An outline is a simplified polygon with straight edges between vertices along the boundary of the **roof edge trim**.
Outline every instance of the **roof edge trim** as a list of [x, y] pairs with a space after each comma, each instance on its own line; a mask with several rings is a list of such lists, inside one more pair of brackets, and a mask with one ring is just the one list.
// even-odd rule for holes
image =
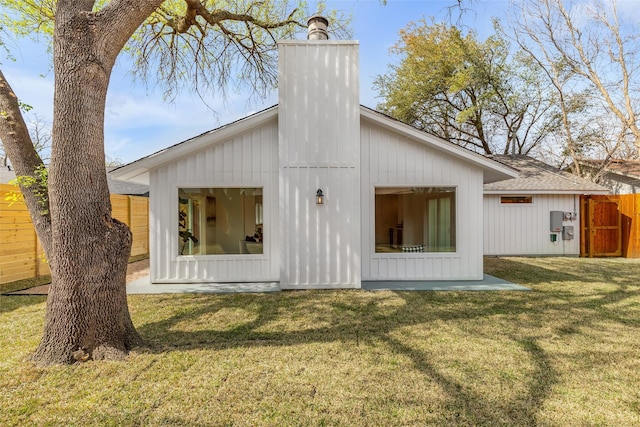
[[515, 178], [520, 175], [516, 169], [448, 141], [402, 122], [385, 114], [361, 105], [360, 109], [362, 117], [371, 121], [381, 123], [383, 120], [384, 124], [397, 131], [406, 134], [419, 141], [428, 142], [435, 148], [461, 159], [469, 161], [477, 164], [486, 170], [490, 170], [498, 173], [504, 176], [503, 179]]
[[193, 137], [122, 166], [118, 167], [110, 172], [111, 176], [115, 179], [125, 181], [148, 172], [150, 169], [158, 167], [175, 160], [177, 158], [186, 156], [201, 149], [202, 147], [221, 140], [225, 140], [252, 128], [263, 124], [276, 118], [278, 113], [278, 106], [276, 105], [266, 109]]

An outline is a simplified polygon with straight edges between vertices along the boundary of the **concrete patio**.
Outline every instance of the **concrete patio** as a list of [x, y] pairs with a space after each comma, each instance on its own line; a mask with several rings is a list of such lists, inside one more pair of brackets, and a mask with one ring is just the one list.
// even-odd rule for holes
[[[483, 280], [473, 281], [362, 281], [362, 289], [372, 291], [386, 290], [395, 291], [529, 291], [530, 289], [504, 280], [496, 277], [485, 274]], [[181, 293], [252, 293], [277, 292], [281, 290], [277, 282], [245, 283], [213, 283], [191, 284], [151, 284], [149, 276], [145, 276], [127, 284], [127, 294], [158, 294]]]

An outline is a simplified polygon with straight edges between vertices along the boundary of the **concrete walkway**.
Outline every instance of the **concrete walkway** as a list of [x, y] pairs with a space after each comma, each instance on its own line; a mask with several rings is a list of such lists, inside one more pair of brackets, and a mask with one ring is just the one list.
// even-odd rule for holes
[[483, 280], [473, 281], [366, 281], [362, 282], [362, 288], [368, 290], [415, 291], [503, 291], [507, 290], [514, 291], [530, 291], [530, 289], [484, 273]]
[[[362, 281], [362, 289], [372, 291], [386, 290], [391, 291], [528, 291], [528, 288], [485, 274], [483, 280], [477, 281]], [[133, 295], [138, 294], [202, 293], [213, 293], [217, 294], [230, 293], [261, 293], [281, 291], [278, 282], [248, 283], [213, 283], [191, 284], [150, 284], [150, 276], [143, 276], [127, 283], [127, 294]], [[47, 295], [49, 285], [40, 286], [8, 293], [2, 295]]]
[[[483, 280], [473, 281], [362, 281], [362, 290], [419, 291], [503, 291], [507, 290], [526, 291], [531, 289], [485, 274]], [[150, 284], [150, 278], [146, 276], [127, 284], [127, 294], [158, 294], [181, 293], [253, 293], [276, 292], [281, 290], [278, 282], [250, 283], [213, 283], [191, 284]]]

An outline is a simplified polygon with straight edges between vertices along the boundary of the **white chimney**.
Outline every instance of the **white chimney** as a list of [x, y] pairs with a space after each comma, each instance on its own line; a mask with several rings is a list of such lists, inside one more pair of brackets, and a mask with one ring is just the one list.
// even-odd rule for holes
[[[280, 179], [279, 194], [281, 255], [282, 259], [280, 285], [284, 290], [302, 287], [331, 288], [359, 288], [361, 284], [360, 249], [361, 245], [360, 125], [358, 41], [328, 40], [326, 18], [316, 15], [309, 19], [308, 40], [279, 40], [279, 82], [278, 123]], [[322, 196], [322, 203], [318, 203], [318, 196]]]
[[328, 33], [327, 31], [328, 21], [325, 17], [316, 14], [311, 17], [308, 21], [308, 31], [307, 40], [328, 40]]

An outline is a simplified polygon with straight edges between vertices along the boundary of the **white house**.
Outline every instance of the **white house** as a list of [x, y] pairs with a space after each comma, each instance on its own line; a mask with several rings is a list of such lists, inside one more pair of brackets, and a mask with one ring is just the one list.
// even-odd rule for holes
[[406, 125], [359, 104], [358, 41], [331, 41], [315, 35], [326, 31], [326, 19], [314, 16], [310, 21], [310, 40], [279, 42], [279, 105], [206, 133], [112, 171], [114, 178], [150, 185], [150, 278], [152, 283], [279, 282], [281, 289], [326, 288], [360, 288], [362, 280], [478, 280], [483, 278], [483, 184], [518, 176], [512, 168]]
[[599, 178], [598, 182], [610, 189], [612, 194], [636, 194], [640, 193], [640, 160], [628, 159], [611, 159], [607, 160], [579, 159], [578, 162], [580, 165], [582, 173], [593, 179]]
[[580, 252], [580, 220], [581, 214], [580, 195], [609, 194], [609, 189], [551, 166], [527, 156], [495, 155], [494, 159], [512, 167], [519, 172], [518, 178], [484, 184], [484, 255], [565, 256], [578, 256]]

